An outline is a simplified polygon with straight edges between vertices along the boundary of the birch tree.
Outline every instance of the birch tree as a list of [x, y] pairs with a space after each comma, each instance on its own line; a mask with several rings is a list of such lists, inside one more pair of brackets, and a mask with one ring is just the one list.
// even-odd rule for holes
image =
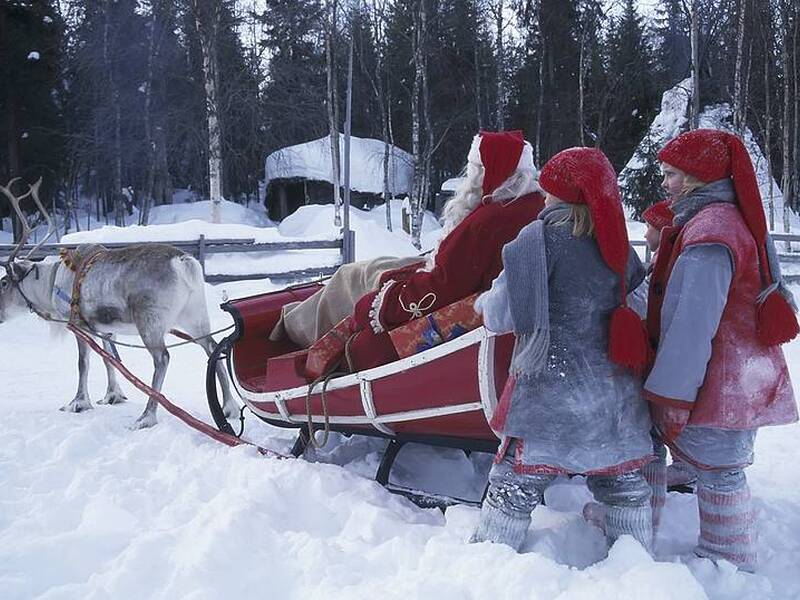
[[733, 114], [734, 128], [737, 133], [741, 134], [744, 127], [744, 112], [746, 104], [746, 98], [743, 94], [743, 80], [742, 68], [744, 48], [745, 20], [747, 0], [739, 0], [738, 5], [737, 49], [734, 76], [734, 94], [733, 103], [734, 107]]
[[220, 209], [222, 198], [222, 139], [219, 115], [219, 81], [217, 51], [218, 30], [221, 13], [220, 4], [215, 0], [191, 0], [202, 53], [208, 136], [208, 159], [209, 195], [211, 202], [211, 221], [218, 224], [221, 220]]
[[[789, 41], [791, 37], [791, 25], [790, 4], [786, 0], [782, 0], [781, 5], [782, 31], [782, 54], [783, 90], [782, 148], [783, 171], [781, 180], [783, 189], [783, 233], [790, 233], [790, 222], [792, 190], [791, 147], [791, 131], [790, 74], [790, 67]], [[786, 241], [787, 250], [791, 250], [790, 242]]]
[[326, 20], [325, 39], [327, 94], [326, 98], [331, 156], [331, 164], [333, 184], [334, 204], [334, 223], [336, 227], [341, 227], [341, 163], [339, 133], [339, 100], [335, 42], [337, 35], [337, 22], [338, 0], [328, 0], [326, 7]]

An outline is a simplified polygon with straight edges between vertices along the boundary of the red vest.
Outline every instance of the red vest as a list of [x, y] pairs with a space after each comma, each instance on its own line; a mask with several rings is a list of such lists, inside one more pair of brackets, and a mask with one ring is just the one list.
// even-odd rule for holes
[[667, 284], [677, 258], [685, 248], [700, 244], [720, 244], [727, 247], [733, 260], [733, 275], [724, 311], [715, 337], [712, 342], [712, 351], [704, 380], [691, 413], [689, 424], [730, 429], [743, 429], [790, 423], [798, 420], [797, 408], [786, 363], [780, 346], [764, 346], [758, 342], [756, 332], [757, 297], [762, 287], [756, 243], [737, 207], [731, 204], [715, 203], [704, 208], [682, 228], [670, 227], [662, 229], [661, 243], [651, 279], [648, 306], [647, 325], [651, 340], [656, 347], [660, 336], [661, 309]]

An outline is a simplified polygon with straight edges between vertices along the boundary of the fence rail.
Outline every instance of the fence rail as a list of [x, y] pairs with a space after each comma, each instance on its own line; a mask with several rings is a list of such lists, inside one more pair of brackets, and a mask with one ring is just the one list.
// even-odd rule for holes
[[[201, 264], [206, 282], [219, 283], [246, 280], [274, 279], [289, 281], [331, 275], [344, 261], [345, 248], [342, 238], [331, 240], [306, 240], [271, 242], [255, 242], [254, 238], [208, 239], [201, 235], [197, 240], [191, 240], [155, 242], [112, 242], [103, 244], [106, 248], [113, 249], [123, 248], [138, 243], [161, 243], [170, 245], [193, 255]], [[256, 253], [301, 250], [324, 250], [326, 249], [340, 249], [340, 258], [337, 263], [319, 267], [285, 271], [240, 274], [206, 273], [205, 261], [209, 255], [223, 253]], [[56, 255], [61, 248], [74, 249], [81, 244], [44, 244], [31, 258], [42, 258], [46, 256]], [[782, 265], [787, 266], [800, 264], [800, 252], [779, 252], [778, 256]], [[800, 235], [775, 233], [771, 235], [776, 242], [800, 243]], [[631, 240], [631, 245], [637, 248], [644, 247], [645, 262], [649, 263], [652, 257], [652, 253], [644, 240]], [[16, 246], [12, 244], [0, 244], [0, 258], [7, 257]], [[787, 273], [783, 276], [789, 283], [800, 283], [800, 274]], [[350, 231], [351, 247], [354, 248], [354, 232]], [[22, 252], [33, 247], [29, 245], [23, 248]]]
[[[157, 243], [170, 245], [194, 256], [201, 264], [206, 282], [215, 283], [255, 279], [268, 279], [291, 280], [324, 276], [332, 274], [345, 260], [344, 253], [345, 249], [343, 238], [328, 240], [307, 240], [264, 242], [256, 242], [254, 238], [208, 239], [202, 235], [196, 240], [145, 242], [111, 242], [102, 244], [105, 248], [118, 249], [137, 244]], [[242, 274], [206, 273], [206, 260], [209, 255], [235, 253], [257, 253], [302, 250], [328, 250], [339, 249], [339, 259], [335, 264], [297, 270]], [[76, 249], [80, 244], [61, 243], [42, 245], [30, 258], [37, 259], [57, 255], [60, 249]], [[17, 246], [13, 244], [0, 244], [0, 258], [7, 257]], [[354, 232], [349, 230], [350, 247], [354, 248]], [[36, 245], [27, 245], [20, 250], [23, 255]]]
[[[776, 243], [779, 261], [783, 267], [800, 264], [800, 252], [791, 252], [791, 243], [795, 242], [800, 243], [800, 234], [790, 234], [774, 233], [770, 235]], [[645, 247], [645, 262], [649, 263], [652, 257], [652, 253], [644, 240], [631, 240], [630, 242], [633, 247]], [[784, 273], [783, 277], [789, 283], [800, 283], [800, 273]], [[781, 242], [788, 242], [790, 251], [781, 252], [781, 246], [785, 245]]]

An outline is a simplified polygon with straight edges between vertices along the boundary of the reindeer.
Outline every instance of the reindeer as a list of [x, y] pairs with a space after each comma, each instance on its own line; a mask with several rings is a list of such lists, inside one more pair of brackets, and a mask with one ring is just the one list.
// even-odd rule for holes
[[[209, 356], [217, 345], [209, 335], [211, 328], [205, 300], [203, 272], [197, 259], [171, 246], [162, 244], [141, 244], [117, 250], [107, 250], [100, 247], [78, 249], [78, 254], [90, 249], [91, 265], [78, 265], [77, 272], [83, 271], [77, 311], [83, 326], [103, 335], [103, 345], [108, 352], [115, 355], [114, 336], [118, 334], [138, 334], [152, 357], [154, 365], [152, 387], [160, 392], [169, 363], [169, 355], [165, 343], [165, 335], [173, 328], [186, 332]], [[76, 273], [58, 257], [49, 257], [39, 262], [29, 260], [55, 231], [52, 219], [37, 196], [41, 178], [19, 197], [10, 191], [17, 178], [0, 190], [9, 200], [23, 228], [22, 238], [3, 264], [7, 274], [0, 280], [0, 323], [27, 309], [46, 319], [67, 321], [72, 317], [70, 304]], [[78, 390], [72, 401], [62, 407], [61, 411], [80, 412], [93, 408], [88, 394], [89, 346], [76, 336], [78, 348]], [[48, 225], [47, 235], [22, 258], [18, 257], [32, 230], [19, 203], [29, 196]], [[114, 367], [104, 360], [108, 376], [107, 395], [98, 403], [112, 405], [123, 403], [126, 399], [117, 382]], [[230, 393], [228, 377], [222, 364], [218, 363], [217, 372], [223, 391], [223, 410], [226, 416], [233, 416], [236, 406]], [[133, 424], [132, 429], [148, 428], [156, 424], [157, 399], [150, 397], [144, 411]]]

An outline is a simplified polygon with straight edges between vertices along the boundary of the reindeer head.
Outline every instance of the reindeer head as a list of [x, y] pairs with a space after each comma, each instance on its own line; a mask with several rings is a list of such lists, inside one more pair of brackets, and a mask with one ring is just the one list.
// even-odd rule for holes
[[[55, 232], [55, 226], [49, 214], [38, 197], [38, 191], [41, 184], [41, 178], [32, 185], [28, 185], [28, 191], [18, 196], [13, 193], [12, 186], [21, 178], [14, 178], [5, 186], [0, 185], [0, 192], [7, 197], [22, 226], [22, 235], [18, 244], [11, 252], [6, 260], [0, 261], [0, 266], [4, 267], [5, 273], [0, 279], [0, 322], [9, 319], [14, 308], [25, 307], [26, 303], [20, 291], [20, 287], [27, 276], [35, 268], [35, 264], [28, 260]], [[48, 225], [48, 230], [45, 236], [34, 246], [27, 253], [24, 258], [19, 259], [18, 255], [25, 245], [32, 230], [20, 205], [21, 201], [28, 197], [32, 199], [37, 209], [41, 213]]]

